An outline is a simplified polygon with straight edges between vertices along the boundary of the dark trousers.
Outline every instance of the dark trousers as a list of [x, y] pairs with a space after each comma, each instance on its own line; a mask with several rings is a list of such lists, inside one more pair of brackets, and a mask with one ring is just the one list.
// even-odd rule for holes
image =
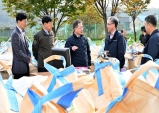
[[46, 68], [44, 68], [38, 67], [38, 72], [48, 72]]
[[14, 79], [18, 79], [24, 76], [30, 76], [29, 65], [27, 65], [27, 68], [28, 72], [26, 73], [21, 74], [15, 73], [13, 73], [14, 77]]

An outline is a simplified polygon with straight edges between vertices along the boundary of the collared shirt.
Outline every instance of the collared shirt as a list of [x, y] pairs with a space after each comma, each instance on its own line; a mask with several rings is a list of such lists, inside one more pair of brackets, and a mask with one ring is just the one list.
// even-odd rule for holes
[[17, 27], [20, 31], [24, 39], [25, 35], [25, 31], [20, 28], [17, 26]]
[[74, 32], [75, 35], [79, 38], [80, 38], [80, 35], [78, 35]]
[[114, 33], [117, 31], [115, 30], [114, 32], [110, 34], [110, 39], [112, 39], [114, 35]]
[[20, 28], [17, 26], [17, 27], [20, 31], [22, 34], [23, 35], [25, 35], [25, 31]]
[[23, 32], [23, 30], [17, 26], [17, 28], [21, 31], [19, 32]]
[[43, 28], [47, 35], [48, 34], [49, 36], [49, 32], [45, 29]]

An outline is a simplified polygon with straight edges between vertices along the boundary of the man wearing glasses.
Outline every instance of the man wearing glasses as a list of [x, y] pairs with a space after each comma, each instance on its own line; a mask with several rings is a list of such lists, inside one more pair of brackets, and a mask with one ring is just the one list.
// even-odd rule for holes
[[126, 49], [125, 39], [124, 38], [120, 32], [119, 33], [117, 29], [118, 23], [118, 19], [114, 16], [112, 16], [108, 18], [107, 23], [107, 27], [109, 34], [106, 38], [105, 41], [105, 45], [104, 50], [109, 51], [110, 58], [111, 57], [117, 58], [120, 62], [120, 69], [122, 69], [125, 63], [125, 59], [124, 56]]

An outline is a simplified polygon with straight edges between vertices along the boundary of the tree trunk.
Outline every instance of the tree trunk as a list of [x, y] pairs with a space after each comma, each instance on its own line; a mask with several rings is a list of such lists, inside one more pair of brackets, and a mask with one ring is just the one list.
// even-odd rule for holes
[[105, 12], [103, 15], [104, 26], [105, 28], [105, 38], [108, 34], [107, 25], [107, 16]]
[[133, 19], [133, 23], [134, 35], [134, 39], [136, 43], [136, 36], [135, 23], [135, 19]]
[[52, 30], [54, 34], [54, 37], [56, 37], [56, 34], [55, 25], [52, 25], [55, 27], [52, 27]]
[[[54, 37], [56, 37], [56, 25], [55, 27], [56, 23], [55, 25], [55, 19], [53, 21], [53, 26], [52, 30], [54, 34]], [[55, 18], [55, 12], [56, 9], [55, 8], [53, 9], [54, 13], [54, 17], [52, 18]]]
[[[119, 0], [112, 0], [112, 7], [111, 12], [111, 16], [115, 16], [115, 14], [116, 14], [118, 9], [117, 9], [119, 4]], [[121, 0], [121, 1], [122, 1], [123, 0]]]

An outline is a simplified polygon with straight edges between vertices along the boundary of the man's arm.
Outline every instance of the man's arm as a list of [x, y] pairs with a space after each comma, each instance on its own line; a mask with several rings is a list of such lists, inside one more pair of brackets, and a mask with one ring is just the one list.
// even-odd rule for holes
[[158, 57], [159, 47], [158, 41], [156, 36], [155, 38], [150, 38], [148, 47], [148, 51], [147, 54], [151, 56], [153, 59], [154, 60]]
[[118, 49], [117, 47], [118, 51], [118, 59], [120, 62], [120, 68], [124, 68], [123, 67], [125, 63], [125, 59], [124, 56], [126, 49], [126, 45], [124, 37], [120, 36], [118, 38], [118, 43], [117, 41], [118, 45]]
[[37, 36], [38, 35], [34, 35], [34, 40], [32, 46], [33, 56], [34, 56], [37, 61], [38, 59], [38, 50], [39, 44], [39, 40]]
[[54, 46], [56, 39], [55, 39], [53, 31], [50, 31], [50, 34], [52, 46], [53, 48]]
[[88, 62], [88, 66], [91, 66], [91, 54], [90, 47], [88, 43], [88, 39], [87, 42], [87, 50]]
[[106, 46], [107, 36], [105, 39], [105, 43], [104, 50], [106, 50], [106, 48], [107, 44]]
[[20, 38], [18, 34], [17, 33], [13, 33], [15, 34], [12, 34], [12, 48], [15, 52], [15, 53], [18, 57], [18, 58], [27, 63], [30, 63], [30, 56], [27, 55], [23, 53], [22, 49], [21, 51], [20, 42]]
[[70, 48], [70, 52], [73, 52], [72, 47], [73, 47], [71, 41], [69, 37], [66, 41], [65, 46], [65, 48]]

